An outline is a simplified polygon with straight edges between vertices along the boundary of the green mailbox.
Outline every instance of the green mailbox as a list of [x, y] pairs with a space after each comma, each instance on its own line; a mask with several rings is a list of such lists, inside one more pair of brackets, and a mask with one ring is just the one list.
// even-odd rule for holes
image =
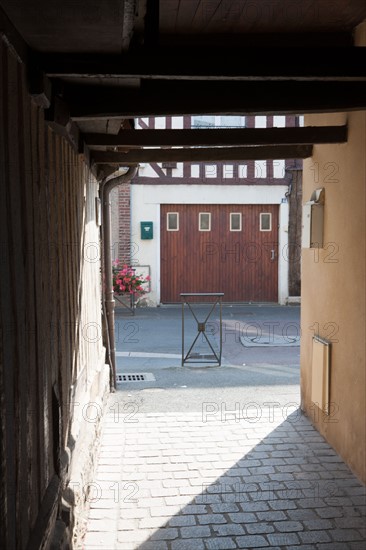
[[141, 238], [142, 240], [153, 239], [153, 222], [149, 221], [142, 221], [140, 222], [141, 230]]

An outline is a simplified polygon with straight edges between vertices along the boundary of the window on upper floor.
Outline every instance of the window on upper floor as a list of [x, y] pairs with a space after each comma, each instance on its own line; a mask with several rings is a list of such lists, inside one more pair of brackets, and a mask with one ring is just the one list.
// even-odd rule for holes
[[245, 127], [245, 116], [238, 116], [224, 115], [220, 116], [210, 115], [194, 115], [191, 119], [191, 128], [221, 128], [219, 127], [227, 128], [238, 128]]
[[192, 116], [191, 123], [192, 128], [211, 128], [215, 127], [215, 116], [208, 116], [194, 115], [196, 116]]
[[218, 125], [222, 127], [237, 128], [244, 127], [245, 125], [245, 117], [243, 116], [235, 116], [225, 115], [219, 117]]

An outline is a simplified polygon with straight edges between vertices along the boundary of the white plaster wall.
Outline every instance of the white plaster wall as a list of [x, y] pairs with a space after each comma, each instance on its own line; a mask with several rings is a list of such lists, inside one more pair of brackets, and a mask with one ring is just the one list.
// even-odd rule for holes
[[[133, 254], [133, 263], [141, 265], [149, 265], [151, 270], [151, 291], [149, 298], [154, 305], [160, 303], [160, 204], [279, 204], [279, 248], [278, 252], [279, 268], [279, 284], [278, 289], [279, 303], [285, 304], [288, 296], [288, 263], [287, 256], [289, 211], [288, 204], [283, 202], [288, 187], [284, 185], [274, 187], [265, 185], [261, 186], [213, 185], [181, 185], [177, 186], [155, 185], [139, 185], [133, 184], [131, 188], [131, 203], [132, 207], [131, 222], [131, 238]], [[140, 240], [140, 221], [153, 221], [153, 240]]]
[[172, 129], [183, 129], [184, 124], [184, 120], [182, 116], [181, 117], [177, 116], [173, 116], [172, 119]]
[[[160, 177], [158, 173], [154, 170], [151, 164], [145, 163], [141, 163], [139, 166], [139, 170], [138, 175], [139, 177], [158, 178]], [[163, 171], [166, 175], [166, 172], [163, 168]], [[159, 166], [162, 167], [162, 165], [160, 162]]]
[[279, 227], [278, 270], [278, 279], [279, 283], [278, 288], [278, 300], [280, 304], [286, 304], [289, 293], [289, 259], [288, 243], [289, 245], [288, 236], [289, 212], [289, 205], [287, 201], [286, 203], [281, 203], [279, 209]]
[[266, 128], [267, 124], [267, 117], [265, 116], [255, 116], [255, 127], [258, 128]]
[[273, 126], [276, 127], [285, 127], [286, 125], [286, 117], [284, 116], [279, 116], [275, 115], [273, 118]]

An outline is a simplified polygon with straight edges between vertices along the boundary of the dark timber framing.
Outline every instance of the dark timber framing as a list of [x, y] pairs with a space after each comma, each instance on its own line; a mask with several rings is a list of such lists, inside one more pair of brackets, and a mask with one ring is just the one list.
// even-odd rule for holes
[[140, 54], [130, 54], [122, 56], [84, 55], [73, 54], [51, 55], [46, 54], [38, 57], [38, 63], [50, 77], [105, 77], [150, 79], [227, 80], [318, 80], [340, 80], [344, 81], [355, 80], [366, 80], [366, 48], [339, 47], [331, 48], [296, 48], [296, 63], [293, 50], [285, 47], [267, 48], [251, 48], [250, 50], [237, 48], [227, 51], [220, 49], [194, 49], [190, 52], [189, 47], [183, 52], [174, 50], [168, 51], [160, 49]]
[[342, 143], [347, 141], [347, 126], [330, 126], [328, 127], [308, 127], [255, 129], [251, 128], [215, 129], [199, 129], [187, 130], [183, 129], [145, 130], [122, 130], [118, 135], [93, 133], [83, 135], [85, 142], [88, 146], [123, 147], [193, 146], [229, 146], [252, 145], [296, 145], [335, 143]]
[[219, 82], [151, 80], [145, 81], [139, 90], [128, 90], [124, 88], [70, 84], [65, 89], [65, 98], [70, 106], [70, 117], [76, 121], [83, 120], [123, 118], [177, 115], [211, 114], [232, 115], [263, 114], [297, 114], [361, 110], [366, 107], [366, 82], [298, 82], [294, 81], [238, 82]]
[[133, 150], [126, 153], [120, 152], [110, 152], [94, 151], [92, 155], [93, 161], [97, 164], [115, 164], [125, 166], [142, 162], [148, 163], [155, 162], [195, 162], [206, 161], [204, 162], [218, 161], [279, 159], [292, 158], [309, 158], [312, 154], [312, 145], [297, 145], [287, 146], [278, 146], [243, 147], [215, 148], [181, 149], [155, 149]]

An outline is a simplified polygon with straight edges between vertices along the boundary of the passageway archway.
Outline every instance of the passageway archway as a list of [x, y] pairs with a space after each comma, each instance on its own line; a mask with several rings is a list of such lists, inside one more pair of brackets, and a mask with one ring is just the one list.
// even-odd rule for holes
[[[2, 230], [0, 371], [2, 456], [0, 478], [2, 497], [0, 543], [3, 548], [39, 548], [71, 540], [76, 511], [83, 510], [82, 480], [90, 478], [98, 432], [98, 413], [108, 389], [109, 371], [106, 362], [100, 287], [99, 183], [119, 167], [143, 162], [182, 161], [192, 156], [193, 135], [184, 131], [175, 141], [177, 149], [165, 149], [164, 135], [155, 133], [136, 142], [132, 120], [137, 116], [200, 114], [306, 114], [305, 125], [326, 126], [321, 129], [296, 128], [297, 132], [248, 132], [225, 134], [200, 135], [200, 146], [195, 152], [197, 162], [222, 156], [227, 160], [273, 158], [306, 158], [305, 201], [319, 187], [325, 188], [325, 246], [314, 259], [311, 249], [304, 254], [304, 327], [307, 337], [303, 350], [302, 379], [304, 408], [311, 407], [312, 358], [312, 334], [308, 327], [316, 325], [318, 334], [325, 339], [335, 326], [339, 335], [333, 349], [330, 397], [341, 409], [339, 424], [319, 423], [318, 428], [364, 480], [364, 410], [365, 246], [364, 235], [366, 66], [365, 7], [363, 0], [339, 1], [329, 11], [329, 3], [307, 0], [295, 6], [290, 0], [277, 7], [272, 1], [254, 1], [249, 5], [236, 2], [184, 2], [137, 0], [74, 3], [15, 0], [1, 0], [0, 15], [0, 121], [1, 225]], [[298, 63], [292, 63], [295, 50]]]

